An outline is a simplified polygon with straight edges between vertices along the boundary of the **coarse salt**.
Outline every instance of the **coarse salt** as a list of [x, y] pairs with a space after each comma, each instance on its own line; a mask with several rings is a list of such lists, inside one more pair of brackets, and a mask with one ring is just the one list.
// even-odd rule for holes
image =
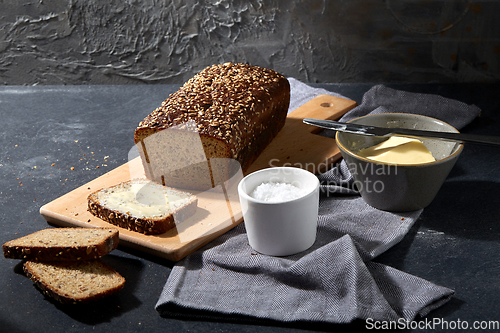
[[281, 182], [264, 182], [256, 187], [251, 193], [250, 196], [255, 199], [266, 202], [280, 202], [292, 200], [300, 197], [305, 195], [306, 191], [292, 184]]

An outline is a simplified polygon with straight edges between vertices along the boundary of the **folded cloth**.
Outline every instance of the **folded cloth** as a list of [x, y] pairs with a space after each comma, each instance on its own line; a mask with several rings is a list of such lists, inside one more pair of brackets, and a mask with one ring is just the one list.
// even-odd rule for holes
[[[321, 183], [317, 239], [311, 248], [301, 253], [285, 257], [275, 257], [259, 254], [249, 246], [243, 223], [239, 225], [199, 250], [189, 255], [174, 266], [156, 305], [157, 311], [164, 316], [175, 316], [188, 310], [205, 318], [232, 315], [240, 315], [286, 322], [303, 321], [337, 323], [350, 323], [356, 319], [391, 320], [412, 320], [419, 316], [424, 316], [450, 299], [454, 291], [371, 260], [400, 241], [408, 232], [423, 210], [401, 213], [391, 213], [378, 210], [367, 205], [352, 186], [353, 181], [346, 166], [341, 164], [319, 176]], [[391, 97], [393, 107], [399, 105], [393, 95], [400, 96], [399, 104], [412, 103], [413, 108], [404, 108], [405, 112], [428, 114], [429, 109], [420, 107], [429, 96], [392, 91], [383, 86], [376, 86], [366, 93], [361, 104], [343, 118], [376, 112], [386, 112], [395, 110], [386, 104], [384, 110], [380, 109], [387, 96]], [[464, 105], [460, 108], [448, 108], [448, 104], [457, 102], [438, 97], [433, 104], [432, 115], [451, 123], [464, 125], [476, 117], [479, 111], [475, 106]], [[323, 89], [313, 88], [291, 78], [291, 110], [319, 94], [339, 95]], [[458, 114], [447, 112], [445, 120], [440, 116], [439, 109], [453, 110]]]
[[399, 113], [411, 113], [420, 114], [439, 119], [448, 123], [458, 129], [461, 129], [477, 116], [481, 110], [476, 106], [467, 104], [456, 100], [452, 100], [438, 95], [418, 93], [397, 90], [381, 85], [376, 85], [369, 90], [364, 96], [360, 105], [343, 116], [340, 120], [345, 122], [358, 117], [373, 113], [384, 113], [388, 112]]

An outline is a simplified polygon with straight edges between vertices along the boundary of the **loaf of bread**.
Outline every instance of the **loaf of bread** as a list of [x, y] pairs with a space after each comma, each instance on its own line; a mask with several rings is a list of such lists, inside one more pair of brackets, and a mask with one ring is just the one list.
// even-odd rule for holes
[[99, 258], [107, 254], [118, 247], [119, 239], [119, 233], [117, 229], [113, 228], [55, 228], [41, 230], [25, 236], [6, 242], [3, 246], [3, 250], [5, 258], [16, 259], [23, 259], [35, 261], [74, 261], [87, 260]]
[[231, 161], [236, 161], [238, 167], [244, 172], [274, 138], [284, 125], [290, 101], [290, 87], [287, 79], [273, 70], [242, 64], [227, 63], [220, 65], [213, 65], [203, 70], [188, 81], [176, 92], [172, 94], [155, 110], [143, 120], [135, 131], [135, 139], [147, 178], [161, 184], [177, 188], [203, 190], [213, 187], [228, 179], [235, 168]]
[[97, 259], [88, 261], [44, 262], [40, 262], [28, 261], [24, 263], [23, 268], [26, 274], [44, 294], [53, 298], [62, 303], [87, 303], [113, 294], [122, 289], [125, 283], [125, 279], [118, 273], [100, 260]]
[[142, 179], [137, 179], [124, 182], [111, 187], [101, 189], [93, 193], [88, 196], [88, 211], [97, 217], [114, 225], [130, 230], [148, 235], [161, 234], [175, 227], [176, 223], [184, 220], [192, 215], [196, 212], [198, 199], [190, 193], [163, 186], [154, 182]]

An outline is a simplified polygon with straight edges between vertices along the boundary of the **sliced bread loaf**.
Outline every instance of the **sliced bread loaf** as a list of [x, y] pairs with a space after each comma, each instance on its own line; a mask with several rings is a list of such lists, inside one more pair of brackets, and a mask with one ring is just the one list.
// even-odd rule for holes
[[[236, 160], [244, 173], [285, 125], [290, 99], [290, 85], [286, 78], [273, 70], [245, 64], [226, 63], [207, 67], [189, 80], [177, 91], [169, 96], [160, 106], [139, 123], [134, 135], [134, 140], [138, 148], [147, 178], [161, 184], [178, 188], [198, 190], [205, 190], [216, 186], [230, 178], [230, 167], [219, 162], [223, 161]], [[215, 166], [213, 160], [219, 161]]]
[[97, 258], [96, 260], [87, 261], [61, 262], [39, 262], [29, 261], [25, 262], [23, 268], [28, 277], [41, 289], [43, 293], [53, 298], [62, 303], [84, 303], [96, 300], [115, 293], [124, 287], [125, 280], [121, 275]]
[[113, 228], [55, 228], [41, 230], [25, 236], [6, 242], [3, 246], [3, 250], [5, 258], [16, 259], [23, 259], [35, 261], [72, 261], [87, 260], [99, 258], [107, 254], [118, 247], [119, 239], [119, 233], [117, 229]]
[[124, 182], [114, 186], [96, 191], [88, 196], [88, 208], [89, 212], [103, 220], [120, 227], [137, 232], [151, 235], [164, 233], [174, 227], [178, 221], [182, 221], [194, 214], [197, 208], [197, 197], [189, 193], [173, 189], [151, 181], [138, 179]]

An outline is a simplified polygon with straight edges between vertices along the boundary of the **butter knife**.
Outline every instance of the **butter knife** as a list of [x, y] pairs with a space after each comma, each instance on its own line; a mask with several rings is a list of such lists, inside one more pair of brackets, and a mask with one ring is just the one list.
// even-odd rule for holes
[[384, 137], [394, 135], [416, 138], [428, 138], [451, 141], [468, 142], [495, 145], [500, 145], [500, 136], [488, 136], [471, 134], [455, 133], [431, 131], [400, 128], [387, 128], [356, 124], [339, 122], [330, 120], [325, 120], [306, 118], [302, 120], [306, 124], [313, 125], [322, 128], [361, 135], [376, 136]]

